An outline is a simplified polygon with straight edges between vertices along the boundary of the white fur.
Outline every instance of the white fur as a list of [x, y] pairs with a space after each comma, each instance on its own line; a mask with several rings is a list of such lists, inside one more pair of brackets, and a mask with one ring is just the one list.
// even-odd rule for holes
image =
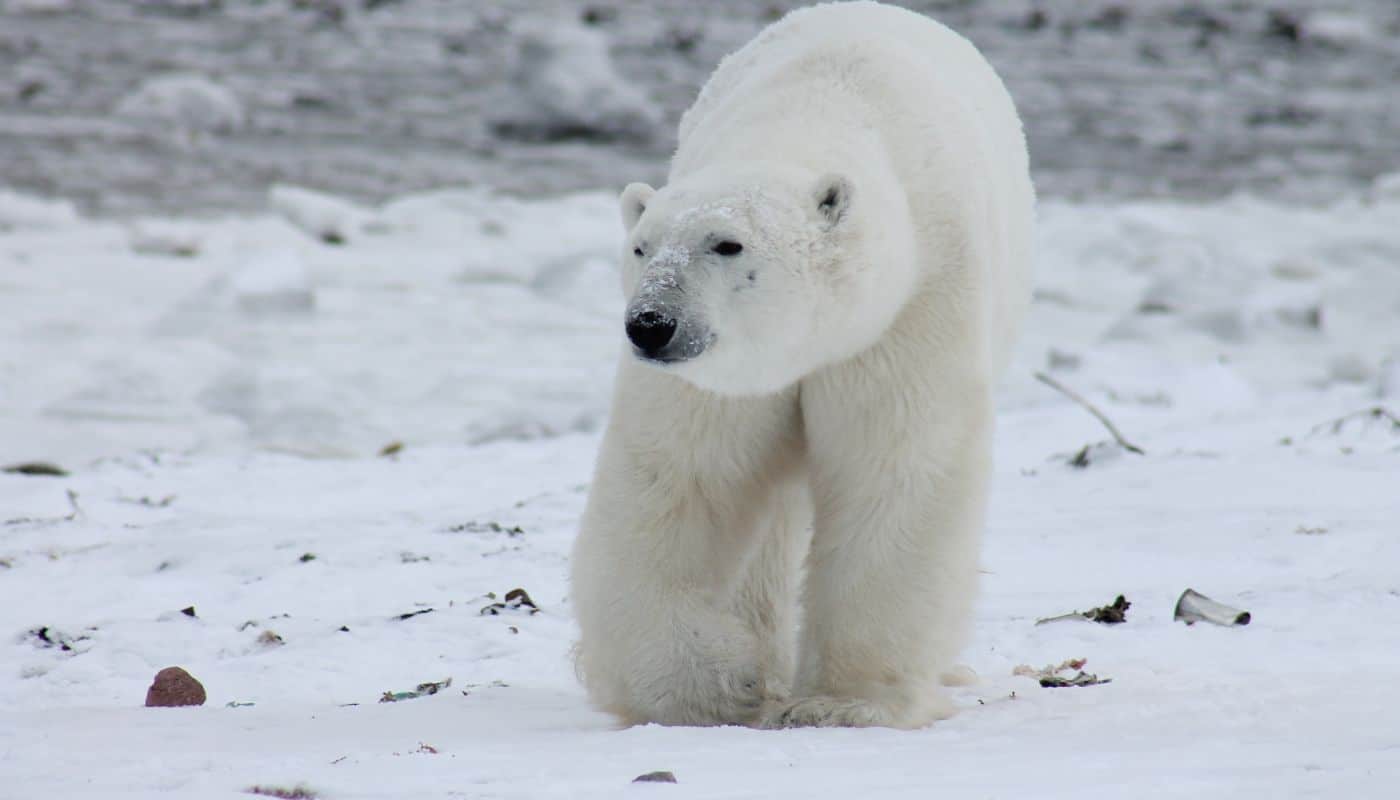
[[[874, 2], [822, 5], [790, 14], [722, 63], [684, 119], [668, 184], [658, 191], [636, 183], [623, 192], [624, 288], [634, 308], [657, 309], [687, 321], [681, 331], [709, 342], [696, 357], [658, 367], [627, 354], [619, 367], [612, 413], [574, 555], [573, 600], [581, 629], [578, 664], [593, 700], [630, 723], [921, 726], [951, 712], [937, 685], [962, 646], [973, 600], [992, 429], [992, 387], [1008, 356], [1028, 294], [1033, 197], [1020, 121], [1000, 80], [968, 41], [925, 17]], [[712, 252], [714, 240], [742, 242], [743, 252], [729, 258]]]

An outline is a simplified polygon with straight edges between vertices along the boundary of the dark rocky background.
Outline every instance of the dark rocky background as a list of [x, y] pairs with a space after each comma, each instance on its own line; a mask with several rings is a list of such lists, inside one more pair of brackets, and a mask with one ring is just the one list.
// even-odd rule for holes
[[[0, 0], [0, 186], [76, 199], [90, 212], [118, 214], [260, 208], [269, 183], [289, 182], [372, 200], [427, 186], [487, 183], [515, 193], [535, 194], [661, 178], [678, 117], [720, 57], [797, 2], [773, 2], [420, 0]], [[1400, 167], [1400, 4], [1392, 0], [1305, 3], [1258, 0], [1048, 0], [1040, 1], [912, 0], [902, 3], [943, 20], [979, 45], [1008, 82], [1026, 121], [1040, 191], [1058, 197], [1216, 196], [1241, 189], [1291, 199], [1323, 199]], [[194, 86], [168, 107], [143, 108], [142, 86], [169, 74], [194, 75]]]

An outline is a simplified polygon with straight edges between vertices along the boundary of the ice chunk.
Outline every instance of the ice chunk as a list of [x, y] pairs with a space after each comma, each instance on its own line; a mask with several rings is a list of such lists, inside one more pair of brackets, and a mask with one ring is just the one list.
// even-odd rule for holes
[[603, 34], [580, 26], [558, 25], [527, 25], [522, 32], [510, 79], [510, 91], [499, 100], [503, 111], [492, 121], [497, 132], [511, 138], [544, 141], [576, 139], [647, 139], [661, 122], [660, 110], [632, 83], [620, 76], [613, 63]]
[[1302, 27], [1305, 38], [1339, 46], [1354, 45], [1375, 38], [1380, 31], [1378, 25], [1362, 15], [1345, 11], [1326, 10], [1310, 14], [1304, 19]]
[[1379, 204], [1400, 204], [1400, 172], [1391, 172], [1377, 177], [1372, 184], [1370, 194], [1372, 202]]
[[343, 244], [356, 235], [375, 228], [373, 212], [341, 198], [304, 188], [286, 185], [274, 185], [269, 190], [268, 203], [271, 208], [297, 227], [326, 243]]
[[149, 121], [172, 124], [184, 130], [220, 133], [236, 132], [245, 125], [246, 115], [243, 105], [232, 91], [208, 78], [197, 74], [169, 74], [148, 80], [118, 103], [115, 111], [119, 115]]
[[132, 251], [143, 254], [191, 258], [200, 254], [202, 239], [200, 229], [194, 225], [168, 220], [153, 219], [136, 222], [127, 230]]
[[81, 218], [74, 205], [67, 200], [49, 200], [20, 194], [0, 188], [0, 231], [53, 228], [76, 224]]
[[284, 250], [261, 253], [250, 258], [232, 277], [231, 285], [240, 308], [250, 312], [291, 312], [310, 311], [314, 306], [314, 296], [305, 264], [294, 251]]

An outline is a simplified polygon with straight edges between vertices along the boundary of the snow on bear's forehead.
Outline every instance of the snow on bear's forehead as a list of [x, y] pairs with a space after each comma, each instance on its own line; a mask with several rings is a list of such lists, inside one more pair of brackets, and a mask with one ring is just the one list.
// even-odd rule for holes
[[772, 203], [762, 185], [745, 183], [741, 185], [717, 185], [670, 187], [672, 191], [662, 190], [667, 196], [663, 196], [665, 208], [669, 213], [669, 225], [676, 227], [695, 227], [710, 224], [721, 225], [759, 222], [763, 209]]
[[739, 213], [733, 200], [716, 200], [702, 203], [685, 209], [675, 215], [672, 221], [676, 226], [682, 226], [714, 220], [719, 221], [733, 221], [739, 218]]

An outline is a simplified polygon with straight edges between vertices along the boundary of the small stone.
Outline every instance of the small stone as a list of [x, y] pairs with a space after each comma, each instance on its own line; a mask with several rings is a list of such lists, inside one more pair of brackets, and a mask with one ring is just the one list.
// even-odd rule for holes
[[169, 667], [158, 671], [152, 684], [148, 690], [145, 702], [145, 707], [175, 707], [203, 705], [207, 698], [205, 689], [200, 682], [180, 667]]
[[1082, 363], [1081, 356], [1068, 352], [1059, 350], [1054, 348], [1050, 348], [1047, 353], [1047, 366], [1052, 370], [1059, 370], [1070, 371], [1079, 369]]
[[656, 771], [641, 775], [633, 779], [633, 783], [653, 782], [664, 783], [676, 783], [678, 782], [674, 774], [669, 771]]

